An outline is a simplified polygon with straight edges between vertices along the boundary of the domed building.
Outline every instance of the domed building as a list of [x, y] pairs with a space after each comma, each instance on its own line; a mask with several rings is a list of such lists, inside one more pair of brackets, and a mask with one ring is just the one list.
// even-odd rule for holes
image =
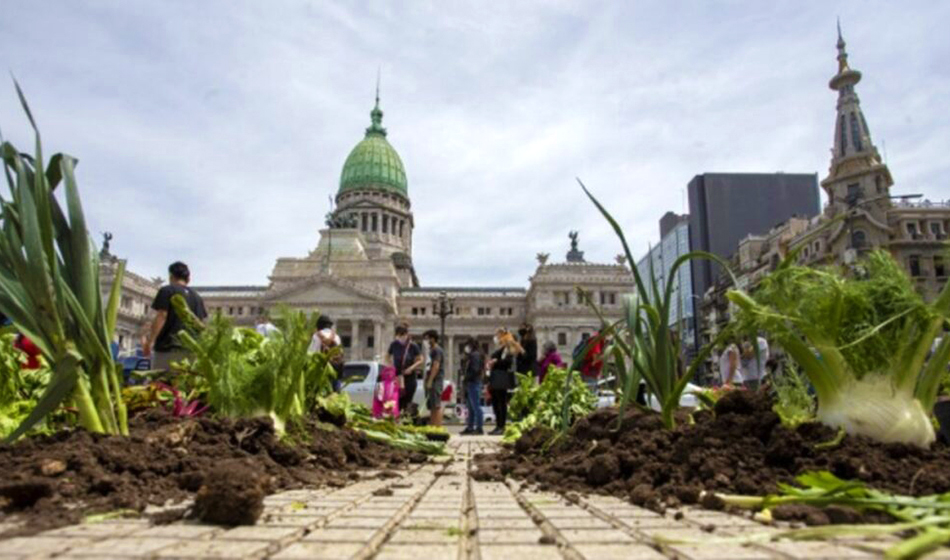
[[434, 301], [443, 295], [451, 302], [453, 313], [445, 324], [447, 369], [453, 379], [459, 367], [461, 348], [470, 337], [478, 340], [488, 349], [498, 326], [516, 330], [525, 320], [534, 323], [540, 343], [553, 340], [567, 356], [584, 334], [596, 331], [600, 321], [577, 296], [575, 286], [584, 286], [604, 305], [608, 316], [619, 319], [621, 311], [619, 294], [632, 288], [632, 274], [624, 264], [588, 264], [575, 244], [563, 263], [549, 263], [547, 254], [538, 255], [538, 266], [529, 290], [523, 287], [421, 287], [412, 259], [414, 221], [405, 164], [389, 140], [378, 96], [363, 137], [350, 151], [343, 164], [335, 197], [336, 207], [327, 219], [316, 247], [306, 257], [278, 257], [266, 286], [196, 286], [210, 312], [220, 312], [239, 324], [252, 325], [257, 316], [284, 305], [310, 312], [317, 310], [333, 318], [349, 361], [383, 359], [398, 321], [409, 321], [413, 335], [441, 327], [441, 319], [434, 313]]

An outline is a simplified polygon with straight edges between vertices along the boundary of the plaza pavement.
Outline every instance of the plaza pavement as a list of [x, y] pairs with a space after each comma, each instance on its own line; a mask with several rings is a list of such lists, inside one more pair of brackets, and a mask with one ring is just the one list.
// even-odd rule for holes
[[[732, 537], [778, 531], [742, 517], [702, 510], [670, 512], [663, 516], [611, 497], [588, 496], [573, 504], [555, 494], [536, 492], [517, 483], [477, 482], [471, 476], [474, 454], [494, 451], [499, 438], [453, 436], [448, 445], [450, 455], [437, 462], [417, 466], [392, 479], [392, 473], [363, 472], [360, 480], [344, 488], [289, 491], [267, 497], [265, 512], [257, 525], [230, 529], [184, 522], [156, 527], [141, 519], [121, 519], [65, 527], [31, 536], [0, 540], [0, 560], [53, 558], [68, 559], [270, 559], [274, 560], [319, 559], [427, 560], [431, 559], [512, 560], [580, 559], [615, 560], [852, 559], [879, 558], [890, 541], [794, 542], [763, 542], [747, 545], [727, 541]], [[931, 560], [950, 559], [950, 549], [928, 556]]]

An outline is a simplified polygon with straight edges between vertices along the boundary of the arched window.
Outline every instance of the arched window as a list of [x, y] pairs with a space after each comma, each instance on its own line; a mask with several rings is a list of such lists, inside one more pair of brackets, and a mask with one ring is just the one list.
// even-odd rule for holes
[[850, 117], [851, 133], [855, 148], [858, 152], [863, 150], [863, 145], [861, 132], [859, 129], [859, 125], [854, 112], [851, 112]]
[[863, 230], [854, 230], [851, 235], [851, 247], [857, 249], [863, 248], [867, 245], [866, 234]]

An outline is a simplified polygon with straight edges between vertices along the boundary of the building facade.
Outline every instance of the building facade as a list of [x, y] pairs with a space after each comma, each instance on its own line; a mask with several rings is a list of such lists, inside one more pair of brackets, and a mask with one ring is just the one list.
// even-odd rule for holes
[[[577, 247], [577, 233], [571, 232], [572, 245], [563, 262], [549, 262], [549, 254], [539, 254], [537, 267], [527, 287], [421, 287], [412, 261], [413, 216], [406, 171], [398, 153], [389, 142], [378, 97], [363, 139], [352, 149], [343, 166], [335, 198], [336, 206], [312, 251], [304, 256], [277, 258], [267, 283], [254, 286], [193, 286], [204, 299], [209, 313], [220, 313], [241, 325], [251, 326], [261, 314], [277, 312], [282, 306], [331, 316], [343, 343], [347, 360], [376, 360], [384, 358], [398, 322], [407, 321], [414, 335], [442, 327], [442, 318], [436, 313], [436, 301], [444, 297], [452, 313], [445, 318], [447, 366], [451, 376], [459, 371], [462, 346], [471, 337], [489, 349], [497, 327], [515, 330], [526, 321], [534, 324], [540, 345], [552, 340], [567, 358], [584, 333], [590, 334], [601, 328], [598, 317], [578, 293], [578, 288], [589, 294], [611, 321], [622, 317], [620, 294], [633, 288], [632, 272], [623, 264], [599, 264], [586, 262]], [[144, 315], [130, 315], [140, 330], [148, 318]]]
[[[668, 212], [659, 220], [660, 242], [649, 250], [647, 254], [638, 261], [637, 266], [638, 273], [644, 282], [650, 282], [651, 273], [662, 291], [672, 274], [672, 268], [678, 258], [690, 252], [689, 225], [689, 216]], [[677, 269], [674, 280], [673, 295], [669, 318], [671, 323], [679, 322], [683, 346], [688, 349], [695, 346], [694, 310], [694, 301], [692, 287], [692, 261], [686, 261]]]
[[[807, 265], [851, 264], [865, 252], [878, 248], [886, 249], [901, 263], [925, 299], [932, 300], [947, 283], [948, 271], [946, 238], [950, 227], [950, 203], [917, 199], [922, 195], [895, 195], [891, 192], [894, 182], [889, 169], [875, 146], [855, 88], [862, 74], [849, 66], [846, 45], [839, 28], [837, 47], [837, 71], [828, 86], [838, 94], [832, 152], [828, 174], [820, 183], [829, 200], [821, 213], [806, 219], [791, 219], [771, 230], [767, 235], [746, 237], [738, 245], [737, 267], [739, 287], [751, 290], [792, 250], [798, 250], [798, 263]], [[705, 326], [707, 340], [729, 316], [729, 306], [724, 297], [726, 286], [720, 282], [705, 293], [703, 306], [709, 319]]]

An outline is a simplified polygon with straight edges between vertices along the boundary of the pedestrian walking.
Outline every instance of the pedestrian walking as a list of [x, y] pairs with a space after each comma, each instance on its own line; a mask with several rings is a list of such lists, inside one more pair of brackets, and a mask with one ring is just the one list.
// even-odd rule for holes
[[496, 420], [496, 428], [489, 434], [494, 435], [503, 435], [506, 426], [509, 391], [514, 388], [514, 375], [512, 371], [513, 361], [524, 351], [520, 344], [515, 340], [512, 334], [505, 329], [497, 329], [494, 341], [497, 347], [489, 362], [489, 368], [490, 374], [489, 383], [492, 405]]
[[516, 372], [519, 373], [533, 376], [537, 376], [538, 356], [538, 345], [533, 326], [529, 323], [523, 323], [519, 330], [519, 340], [524, 352], [516, 357]]
[[483, 412], [481, 406], [482, 382], [485, 366], [485, 361], [477, 343], [474, 339], [470, 339], [465, 343], [463, 361], [463, 379], [465, 399], [468, 415], [465, 429], [460, 434], [465, 435], [483, 435]]
[[444, 352], [440, 345], [439, 333], [434, 330], [429, 330], [424, 333], [423, 337], [429, 348], [429, 365], [424, 384], [427, 407], [430, 413], [430, 426], [442, 426], [442, 406], [441, 397], [444, 386], [444, 377], [445, 357]]
[[345, 361], [342, 346], [342, 340], [335, 330], [332, 318], [326, 315], [320, 315], [317, 320], [316, 329], [312, 337], [308, 352], [312, 354], [319, 352], [330, 355], [329, 363], [336, 374], [332, 384], [334, 392], [340, 392], [342, 385], [342, 374]]
[[556, 344], [552, 341], [545, 342], [543, 349], [543, 355], [538, 367], [538, 380], [541, 384], [551, 367], [564, 368], [565, 365], [559, 353], [558, 353]]
[[425, 359], [418, 345], [411, 340], [407, 323], [400, 323], [395, 330], [395, 338], [388, 348], [386, 363], [396, 368], [397, 375], [400, 391], [399, 406], [401, 413], [409, 413], [409, 408], [412, 403], [417, 386], [417, 376], [423, 366]]
[[168, 269], [170, 283], [160, 288], [152, 304], [152, 309], [157, 312], [152, 324], [151, 329], [143, 345], [143, 353], [145, 357], [153, 356], [151, 370], [169, 371], [171, 363], [187, 358], [188, 354], [179, 341], [177, 335], [184, 327], [184, 323], [173, 307], [171, 301], [173, 296], [180, 295], [184, 298], [190, 311], [200, 320], [204, 320], [207, 316], [203, 300], [198, 293], [188, 287], [190, 280], [190, 270], [185, 263], [178, 261], [171, 264]]

